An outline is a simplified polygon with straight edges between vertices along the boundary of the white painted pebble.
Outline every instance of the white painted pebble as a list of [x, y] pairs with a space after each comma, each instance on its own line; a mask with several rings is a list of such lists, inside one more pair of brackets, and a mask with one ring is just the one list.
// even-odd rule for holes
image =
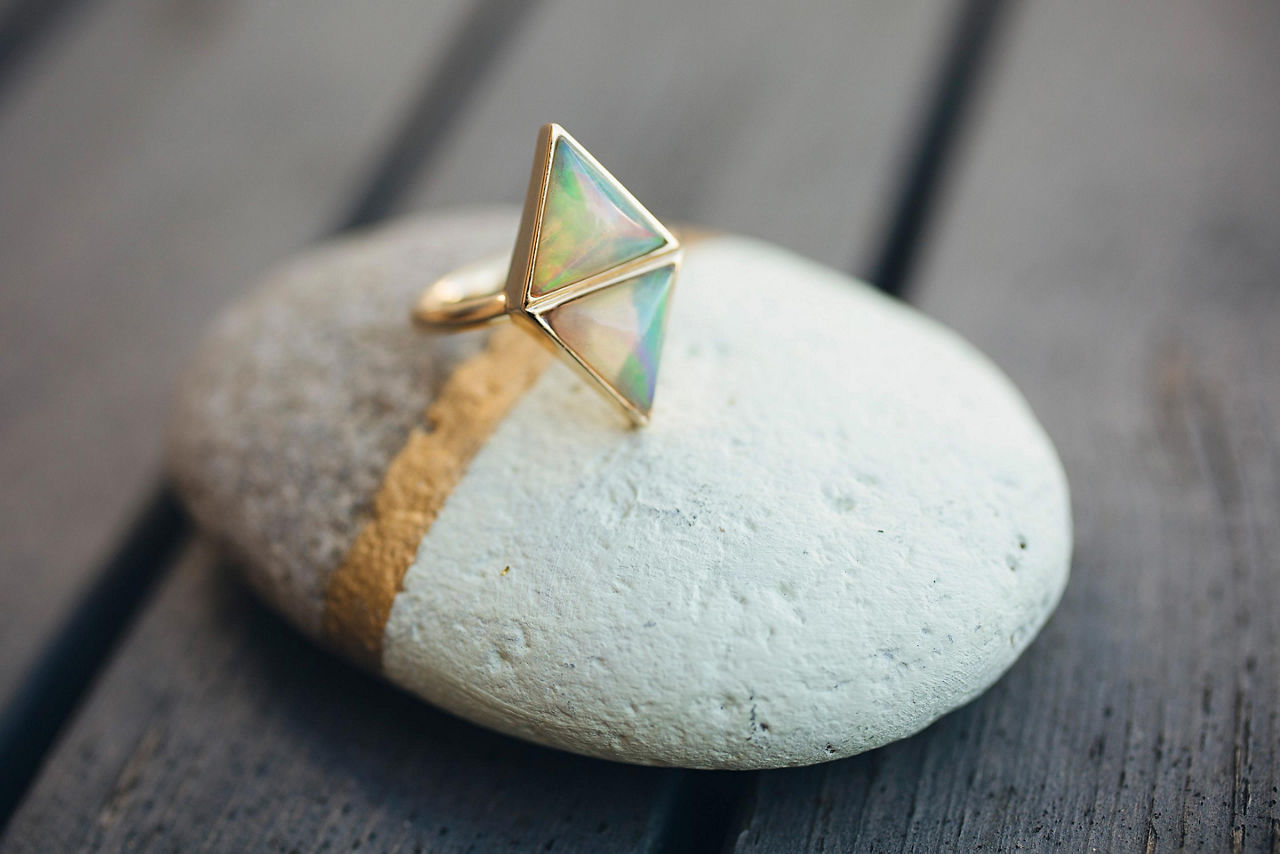
[[481, 450], [423, 541], [397, 595], [384, 638], [383, 669], [393, 681], [464, 718], [535, 742], [620, 761], [708, 768], [764, 768], [812, 763], [855, 754], [911, 734], [985, 690], [1010, 666], [1046, 622], [1067, 581], [1072, 537], [1067, 483], [1052, 445], [1017, 391], [986, 358], [941, 325], [851, 279], [760, 242], [720, 236], [690, 246], [679, 282], [651, 427], [629, 432], [595, 395], [559, 364], [546, 372]]

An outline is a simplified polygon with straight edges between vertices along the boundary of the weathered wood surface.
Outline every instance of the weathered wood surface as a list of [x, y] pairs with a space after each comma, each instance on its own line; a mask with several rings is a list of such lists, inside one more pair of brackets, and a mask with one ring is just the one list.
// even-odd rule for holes
[[[5, 837], [8, 851], [54, 848], [166, 849], [208, 842], [216, 849], [352, 847], [439, 850], [651, 850], [664, 844], [689, 775], [611, 765], [542, 751], [457, 723], [339, 665], [274, 623], [205, 558], [193, 557], [166, 583], [64, 739]], [[814, 6], [809, 13], [762, 3], [749, 14], [728, 1], [693, 10], [677, 0], [648, 3], [546, 2], [451, 132], [435, 167], [412, 192], [414, 208], [517, 200], [524, 187], [533, 131], [549, 117], [565, 123], [663, 217], [697, 220], [762, 233], [844, 267], [880, 228], [893, 170], [935, 50], [951, 19], [949, 4]], [[836, 112], [813, 106], [840, 101]]]
[[862, 263], [889, 210], [898, 161], [908, 144], [937, 50], [945, 44], [957, 4], [943, 0], [902, 3], [890, 10], [875, 2], [829, 3], [813, 0], [794, 4], [612, 0], [598, 11], [586, 0], [551, 4], [532, 22], [530, 36], [512, 49], [410, 199], [414, 209], [518, 201], [526, 181], [533, 136], [544, 121], [555, 120], [567, 127], [652, 209], [667, 217], [763, 237], [840, 268]]
[[[1280, 850], [1280, 447], [1280, 207], [1280, 63], [1280, 13], [1266, 3], [1090, 3], [1028, 5], [1017, 13], [925, 271], [918, 301], [985, 348], [1021, 385], [1061, 449], [1075, 493], [1077, 560], [1068, 596], [1043, 636], [994, 690], [914, 739], [827, 767], [727, 777], [614, 766], [530, 747], [457, 722], [339, 664], [290, 633], [199, 547], [188, 554], [128, 638], [0, 843], [5, 850], [303, 849], [434, 850], [656, 850], [693, 839], [700, 803], [681, 816], [680, 797], [746, 789], [736, 808], [712, 804], [738, 850]], [[77, 449], [0, 426], [0, 472], [11, 477], [1, 516], [12, 556], [69, 573], [86, 565], [127, 509], [115, 499], [95, 536], [45, 548], [38, 509], [63, 506], [56, 490], [94, 471], [90, 493], [146, 469], [172, 364], [142, 364], [141, 351], [171, 359], [182, 347], [150, 337], [178, 316], [184, 336], [262, 265], [333, 220], [385, 122], [420, 80], [423, 32], [389, 33], [406, 19], [361, 21], [406, 50], [395, 70], [352, 58], [346, 72], [386, 97], [356, 130], [231, 128], [228, 143], [173, 129], [211, 113], [252, 74], [214, 68], [203, 27], [176, 29], [189, 51], [155, 37], [171, 82], [162, 85], [119, 49], [159, 12], [196, 9], [119, 1], [85, 9], [0, 109], [0, 155], [42, 126], [19, 170], [0, 156], [0, 252], [49, 294], [5, 289], [3, 386], [7, 409], [24, 377], [55, 364], [49, 353], [83, 337], [82, 364], [61, 361], [26, 431], [89, 413], [96, 384], [135, 403], [82, 426]], [[448, 134], [431, 171], [407, 191], [414, 208], [513, 200], [522, 187], [531, 129], [549, 117], [566, 123], [660, 214], [761, 234], [835, 265], [864, 264], [886, 213], [894, 166], [946, 17], [940, 4], [786, 9], [547, 1]], [[0, 567], [0, 664], [10, 655], [7, 639], [42, 631], [78, 578], [34, 582]], [[295, 201], [315, 190], [315, 218], [263, 237], [262, 222], [203, 225], [197, 198], [211, 194], [218, 221], [243, 212], [238, 192], [269, 206], [262, 181]], [[310, 144], [346, 177], [321, 187], [277, 173]], [[133, 124], [109, 122], [108, 160], [88, 162], [112, 97], [132, 105]], [[228, 190], [217, 182], [263, 147], [277, 165]], [[333, 63], [304, 44], [274, 67], [295, 87], [307, 57]], [[29, 86], [69, 91], [87, 73], [103, 106], [82, 93], [36, 103]], [[239, 60], [252, 65], [271, 38], [241, 31]], [[84, 304], [84, 269], [105, 275], [101, 305]], [[155, 192], [154, 211], [111, 218], [117, 196], [141, 205]], [[93, 310], [128, 324], [129, 336], [92, 328]], [[130, 149], [166, 126], [174, 148]], [[53, 477], [48, 448], [81, 454]], [[25, 484], [43, 505], [17, 508], [12, 483]], [[207, 73], [196, 108], [178, 96]], [[320, 72], [309, 97], [341, 83]], [[107, 44], [123, 69], [92, 55]], [[118, 436], [155, 428], [133, 447]], [[202, 167], [201, 144], [223, 154]]]
[[61, 28], [24, 56], [19, 74], [7, 83], [0, 119], [0, 246], [5, 278], [0, 297], [0, 542], [0, 702], [4, 701], [158, 477], [159, 446], [174, 372], [209, 317], [263, 268], [331, 225], [388, 143], [423, 72], [448, 43], [468, 5], [462, 0], [425, 4], [407, 0], [369, 5], [308, 1], [268, 4], [208, 4], [117, 0], [75, 6], [59, 17]]
[[295, 850], [415, 850], [532, 851], [554, 841], [556, 850], [614, 850], [656, 835], [648, 820], [670, 777], [657, 769], [633, 769], [534, 747], [472, 727], [344, 665], [287, 628], [201, 547], [185, 558], [115, 664], [4, 841], [5, 851], [142, 850], [290, 851]]
[[1280, 10], [1272, 3], [1174, 1], [1131, 4], [1096, 2], [1027, 5], [1013, 20], [1004, 57], [918, 293], [919, 303], [982, 346], [1022, 387], [1060, 448], [1073, 489], [1077, 527], [1074, 575], [1060, 610], [1031, 650], [991, 692], [914, 739], [831, 766], [760, 775], [755, 807], [737, 844], [739, 852], [1054, 850], [1077, 851], [1280, 851], [1280, 376], [1280, 97]]

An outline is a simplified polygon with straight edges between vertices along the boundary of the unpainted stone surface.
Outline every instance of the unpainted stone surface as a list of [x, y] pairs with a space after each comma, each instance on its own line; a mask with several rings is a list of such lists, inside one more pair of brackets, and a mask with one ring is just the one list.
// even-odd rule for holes
[[482, 346], [486, 333], [425, 336], [409, 324], [409, 312], [423, 286], [457, 266], [510, 246], [517, 226], [517, 213], [504, 209], [426, 218], [339, 240], [307, 252], [269, 275], [261, 286], [219, 317], [179, 382], [169, 442], [169, 468], [200, 525], [237, 552], [253, 586], [307, 634], [319, 636], [325, 583], [354, 540], [388, 464], [455, 365]]

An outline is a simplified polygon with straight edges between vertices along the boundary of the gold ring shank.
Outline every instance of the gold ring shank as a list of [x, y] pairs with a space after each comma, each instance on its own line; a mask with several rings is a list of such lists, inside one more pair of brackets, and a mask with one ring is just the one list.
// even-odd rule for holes
[[413, 318], [418, 327], [437, 332], [453, 332], [476, 328], [505, 317], [508, 310], [505, 288], [510, 260], [509, 253], [483, 259], [453, 271], [436, 281], [423, 292], [413, 312]]

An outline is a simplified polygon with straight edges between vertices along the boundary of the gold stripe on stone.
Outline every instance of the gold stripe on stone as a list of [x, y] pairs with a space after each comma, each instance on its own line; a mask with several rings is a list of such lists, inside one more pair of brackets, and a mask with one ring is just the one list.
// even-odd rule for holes
[[415, 428], [399, 453], [393, 459], [374, 498], [372, 517], [360, 532], [341, 565], [330, 577], [326, 589], [322, 627], [326, 640], [344, 654], [370, 669], [380, 669], [382, 639], [393, 601], [421, 541], [471, 461], [500, 422], [541, 373], [550, 355], [525, 331], [509, 326], [493, 332], [486, 349], [459, 365], [426, 411], [427, 429]]

